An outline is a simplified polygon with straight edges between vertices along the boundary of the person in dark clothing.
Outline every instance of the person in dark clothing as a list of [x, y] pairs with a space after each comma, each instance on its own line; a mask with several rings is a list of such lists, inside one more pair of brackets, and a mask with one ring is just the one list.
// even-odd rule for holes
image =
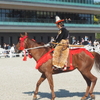
[[65, 65], [67, 65], [67, 61], [66, 63], [68, 57], [69, 51], [68, 44], [69, 46], [69, 31], [64, 27], [64, 23], [62, 22], [65, 20], [61, 20], [57, 15], [56, 18], [56, 24], [59, 29], [58, 34], [56, 37], [56, 38], [55, 42], [58, 43], [56, 47], [55, 48], [53, 56], [53, 65], [58, 68], [64, 68]]
[[68, 39], [69, 37], [69, 32], [64, 26], [63, 22], [59, 22], [58, 24], [57, 22], [57, 26], [59, 29], [58, 34], [55, 41], [58, 42], [59, 42], [63, 39]]

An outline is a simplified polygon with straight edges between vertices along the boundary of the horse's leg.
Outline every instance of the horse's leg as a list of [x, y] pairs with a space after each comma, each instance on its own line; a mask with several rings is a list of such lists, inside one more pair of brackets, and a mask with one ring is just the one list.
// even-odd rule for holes
[[85, 80], [87, 84], [87, 87], [85, 95], [80, 99], [82, 100], [86, 100], [87, 96], [88, 97], [91, 84], [91, 80], [89, 79], [81, 73]]
[[37, 100], [37, 96], [39, 87], [40, 85], [46, 78], [44, 74], [42, 74], [36, 85], [36, 88], [34, 93], [33, 100]]
[[[95, 95], [93, 93], [94, 88], [97, 80], [97, 78], [90, 73], [92, 72], [86, 72], [83, 74], [83, 78], [84, 77], [86, 81], [89, 86], [88, 86], [84, 97], [82, 97], [82, 100], [86, 100], [84, 98], [88, 96], [88, 92], [93, 100], [94, 98], [95, 100]], [[92, 86], [91, 84], [92, 82]]]
[[92, 100], [93, 99], [94, 100], [95, 98], [95, 94], [94, 96], [93, 91], [97, 81], [97, 77], [96, 77], [90, 73], [91, 76], [89, 77], [92, 83], [89, 93]]
[[52, 73], [48, 72], [45, 73], [47, 79], [49, 83], [50, 88], [51, 90], [52, 96], [51, 100], [54, 100], [56, 96], [55, 97], [54, 89], [53, 80]]

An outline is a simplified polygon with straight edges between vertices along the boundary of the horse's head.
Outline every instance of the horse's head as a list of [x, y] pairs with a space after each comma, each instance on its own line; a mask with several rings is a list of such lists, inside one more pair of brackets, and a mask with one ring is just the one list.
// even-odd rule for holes
[[15, 52], [18, 53], [19, 53], [26, 48], [27, 44], [26, 45], [27, 37], [28, 37], [26, 31], [25, 34], [20, 34], [19, 42], [16, 44], [15, 48]]

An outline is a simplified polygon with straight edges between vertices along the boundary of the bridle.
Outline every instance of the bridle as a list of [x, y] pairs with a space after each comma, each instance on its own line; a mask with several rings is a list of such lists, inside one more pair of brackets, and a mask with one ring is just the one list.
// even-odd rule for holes
[[[47, 45], [40, 46], [31, 48], [25, 49], [25, 39], [29, 36], [25, 36], [20, 38], [19, 39], [19, 43], [20, 45], [19, 50], [22, 50], [20, 51], [24, 50], [24, 56], [23, 61], [26, 61], [27, 57], [26, 56], [26, 50], [36, 49], [44, 47], [47, 47]], [[31, 58], [33, 57], [29, 54], [29, 55]], [[33, 38], [32, 41], [35, 41]]]
[[25, 46], [24, 40], [29, 36], [23, 36], [25, 37], [20, 37], [19, 39], [19, 43], [20, 45], [19, 50], [24, 50], [25, 49], [24, 44]]
[[[20, 45], [19, 50], [28, 50], [41, 48], [46, 47], [48, 47], [48, 45], [45, 45], [36, 47], [25, 49], [25, 45], [24, 40], [29, 36], [26, 36], [19, 38], [19, 43]], [[33, 38], [32, 41], [35, 41]]]

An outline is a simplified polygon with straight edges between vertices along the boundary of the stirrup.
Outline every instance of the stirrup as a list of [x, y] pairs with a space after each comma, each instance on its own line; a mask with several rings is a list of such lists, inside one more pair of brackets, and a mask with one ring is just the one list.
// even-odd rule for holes
[[56, 65], [55, 65], [53, 65], [57, 68], [63, 69], [61, 68], [64, 68]]
[[67, 67], [63, 67], [62, 70], [62, 71], [66, 71], [67, 69]]

